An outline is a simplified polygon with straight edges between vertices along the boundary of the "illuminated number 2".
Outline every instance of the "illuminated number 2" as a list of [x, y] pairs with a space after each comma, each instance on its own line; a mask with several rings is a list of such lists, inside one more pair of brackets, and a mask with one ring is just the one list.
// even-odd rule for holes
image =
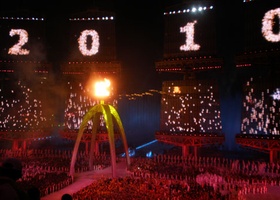
[[28, 34], [26, 30], [22, 29], [11, 29], [10, 33], [9, 34], [12, 38], [15, 35], [19, 35], [19, 38], [18, 43], [17, 43], [9, 49], [8, 54], [15, 55], [27, 55], [29, 54], [29, 50], [25, 49], [22, 49], [22, 46], [28, 42]]
[[185, 44], [180, 46], [180, 50], [183, 51], [196, 51], [200, 49], [200, 45], [194, 43], [194, 26], [196, 22], [196, 21], [188, 23], [187, 24], [187, 25], [183, 27], [180, 27], [180, 32], [183, 33], [181, 32], [186, 32], [186, 37]]
[[[95, 54], [98, 53], [99, 45], [99, 37], [98, 33], [94, 30], [84, 30], [83, 32], [82, 30], [80, 37], [78, 38], [79, 48], [80, 52], [85, 56], [90, 56]], [[87, 37], [90, 36], [91, 36], [92, 41], [90, 49], [87, 48]]]
[[[280, 8], [276, 8], [278, 9], [270, 10], [267, 12], [265, 14], [262, 20], [262, 33], [264, 37], [267, 41], [274, 42], [279, 42], [280, 40], [280, 31], [278, 31], [278, 34], [273, 33], [273, 18], [277, 16], [280, 21]], [[279, 23], [278, 26], [280, 26]]]

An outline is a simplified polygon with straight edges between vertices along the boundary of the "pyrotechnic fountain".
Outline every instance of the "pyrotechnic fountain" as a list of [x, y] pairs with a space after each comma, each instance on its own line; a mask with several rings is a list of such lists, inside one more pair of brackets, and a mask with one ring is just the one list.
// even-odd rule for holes
[[122, 123], [119, 115], [116, 109], [111, 105], [103, 103], [105, 98], [111, 95], [109, 90], [111, 82], [107, 79], [104, 79], [104, 81], [100, 81], [95, 83], [95, 96], [100, 99], [100, 103], [92, 107], [85, 115], [81, 123], [75, 144], [72, 156], [70, 170], [70, 175], [74, 178], [76, 158], [79, 146], [85, 128], [91, 119], [93, 123], [92, 129], [92, 133], [90, 147], [89, 170], [93, 170], [93, 157], [97, 130], [99, 123], [100, 115], [103, 114], [107, 131], [108, 133], [110, 148], [111, 159], [112, 175], [113, 179], [117, 176], [116, 171], [116, 155], [115, 142], [114, 131], [113, 116], [118, 127], [124, 147], [126, 156], [127, 168], [130, 164], [130, 160], [128, 151], [128, 147], [126, 137]]

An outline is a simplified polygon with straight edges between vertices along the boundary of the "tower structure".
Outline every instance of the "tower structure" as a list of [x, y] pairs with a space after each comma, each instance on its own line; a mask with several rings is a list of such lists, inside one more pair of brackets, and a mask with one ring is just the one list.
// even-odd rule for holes
[[260, 0], [258, 1], [248, 2], [243, 4], [244, 21], [244, 26], [242, 30], [244, 34], [244, 45], [242, 51], [235, 55], [236, 66], [239, 77], [243, 80], [242, 89], [243, 92], [242, 101], [240, 134], [236, 134], [236, 142], [242, 147], [250, 148], [257, 151], [267, 152], [270, 162], [278, 162], [280, 157], [279, 138], [279, 125], [280, 121], [279, 116], [280, 107], [278, 95], [280, 86], [279, 78], [280, 72], [279, 68], [280, 62], [280, 33], [279, 29], [280, 13], [279, 2]]
[[1, 140], [10, 141], [5, 143], [6, 148], [10, 148], [10, 143], [13, 150], [21, 149], [26, 150], [33, 141], [39, 139], [43, 140], [49, 138], [52, 128], [55, 124], [54, 116], [55, 112], [55, 98], [48, 98], [53, 95], [52, 90], [55, 84], [52, 78], [52, 63], [47, 59], [48, 55], [45, 48], [46, 44], [46, 20], [44, 14], [33, 11], [20, 10], [1, 12], [0, 17], [0, 21], [1, 25], [0, 30], [1, 34], [0, 49], [0, 88], [1, 104], [0, 125]]
[[[76, 158], [79, 146], [83, 132], [88, 125], [88, 123], [91, 119], [93, 121], [92, 128], [92, 132], [90, 150], [89, 165], [89, 169], [92, 170], [94, 150], [95, 150], [97, 128], [99, 124], [100, 117], [101, 113], [104, 117], [104, 119], [109, 136], [110, 150], [111, 161], [112, 173], [112, 178], [116, 178], [117, 174], [116, 173], [116, 157], [114, 133], [115, 133], [113, 117], [121, 136], [125, 151], [127, 164], [128, 168], [130, 164], [130, 160], [128, 152], [128, 148], [125, 134], [123, 126], [119, 115], [117, 111], [113, 106], [108, 104], [104, 104], [104, 100], [101, 100], [101, 103], [94, 106], [86, 113], [80, 126], [79, 130], [75, 144], [72, 156], [70, 170], [70, 174], [73, 178], [75, 171], [75, 166]], [[98, 91], [103, 93], [102, 94], [96, 94], [101, 96], [104, 98], [108, 93], [104, 93], [102, 91]], [[103, 90], [106, 89], [104, 86], [107, 80], [103, 84]], [[95, 88], [95, 90], [100, 90], [99, 88]]]
[[[162, 142], [171, 144], [182, 147], [182, 155], [186, 156], [190, 154], [197, 156], [197, 149], [202, 146], [220, 144], [224, 143], [224, 137], [222, 130], [218, 81], [217, 77], [221, 74], [221, 70], [223, 66], [223, 58], [219, 55], [217, 46], [216, 15], [215, 5], [208, 1], [201, 1], [199, 5], [194, 1], [168, 6], [163, 14], [165, 30], [164, 35], [164, 52], [163, 59], [156, 62], [156, 70], [162, 78], [163, 82], [162, 87], [160, 130], [156, 134], [156, 139]], [[170, 74], [173, 74], [173, 80], [170, 80]]]
[[[61, 106], [64, 107], [63, 128], [60, 132], [61, 136], [70, 140], [75, 141], [77, 135], [85, 113], [99, 103], [91, 95], [89, 89], [90, 85], [89, 81], [95, 79], [99, 79], [104, 77], [108, 78], [113, 82], [118, 82], [121, 72], [121, 64], [116, 58], [115, 23], [115, 16], [114, 12], [101, 9], [102, 8], [95, 8], [76, 13], [70, 15], [67, 22], [69, 31], [68, 42], [67, 61], [62, 61], [60, 71], [62, 75], [62, 79], [59, 80], [65, 91], [63, 98], [65, 104]], [[87, 127], [81, 139], [85, 146], [86, 153], [89, 153], [90, 134], [86, 132], [90, 132], [93, 127], [91, 122]], [[109, 142], [108, 133], [103, 134], [103, 131], [98, 131], [96, 139], [98, 143], [96, 149], [99, 149], [99, 144]], [[114, 84], [114, 87], [111, 96], [107, 101], [112, 105], [117, 106], [116, 94], [118, 90], [117, 87], [118, 84]], [[115, 139], [120, 138], [119, 134], [115, 134]], [[106, 128], [102, 126], [100, 130]]]

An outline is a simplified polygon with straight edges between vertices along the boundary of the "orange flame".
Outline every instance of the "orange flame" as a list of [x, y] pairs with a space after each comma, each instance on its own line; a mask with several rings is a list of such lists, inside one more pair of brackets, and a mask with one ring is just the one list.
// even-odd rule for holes
[[105, 78], [104, 77], [104, 81], [100, 81], [96, 82], [94, 86], [95, 92], [95, 96], [100, 97], [108, 97], [110, 94], [110, 87], [111, 83], [110, 80], [109, 80]]

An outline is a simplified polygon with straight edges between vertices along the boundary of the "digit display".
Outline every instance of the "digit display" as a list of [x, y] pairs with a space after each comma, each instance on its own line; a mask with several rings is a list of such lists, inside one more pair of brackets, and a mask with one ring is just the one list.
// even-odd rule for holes
[[42, 61], [46, 60], [45, 30], [45, 22], [44, 18], [32, 17], [10, 17], [0, 16], [0, 38], [1, 36], [0, 45], [0, 58], [3, 60], [23, 60]]
[[69, 24], [70, 28], [69, 45], [69, 61], [98, 61], [115, 60], [116, 58], [115, 23], [114, 17], [113, 13], [96, 11], [93, 11], [85, 13], [79, 13], [69, 18], [70, 22]]
[[279, 26], [280, 18], [280, 6], [279, 2], [274, 1], [257, 1], [250, 3], [245, 3], [243, 12], [244, 14], [244, 36], [245, 38], [244, 43], [244, 47], [246, 51], [257, 50], [271, 49], [275, 49], [280, 47], [280, 24]]
[[181, 5], [175, 7], [169, 8], [164, 14], [164, 24], [165, 28], [164, 39], [164, 57], [188, 56], [206, 54], [212, 54], [216, 52], [216, 31], [215, 12], [213, 6], [209, 5], [205, 6], [194, 6]]

